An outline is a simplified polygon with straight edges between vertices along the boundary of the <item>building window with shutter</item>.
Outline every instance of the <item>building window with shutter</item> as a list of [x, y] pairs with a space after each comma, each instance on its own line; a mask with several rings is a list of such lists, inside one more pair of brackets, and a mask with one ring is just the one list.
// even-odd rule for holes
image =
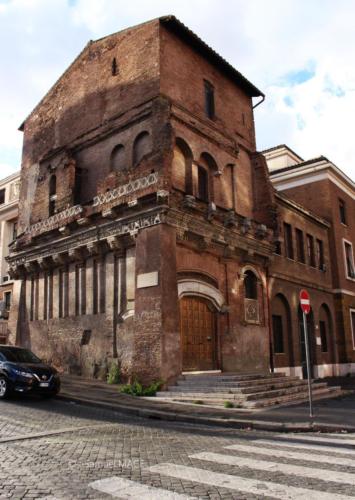
[[296, 235], [297, 255], [297, 260], [302, 263], [305, 263], [305, 259], [304, 242], [303, 232], [299, 229], [296, 229]]
[[315, 260], [314, 241], [314, 237], [308, 234], [306, 235], [307, 247], [307, 252], [308, 264], [313, 267], [315, 267]]
[[343, 239], [344, 247], [346, 273], [346, 277], [349, 279], [355, 280], [355, 267], [354, 262], [353, 247], [351, 242], [344, 240]]

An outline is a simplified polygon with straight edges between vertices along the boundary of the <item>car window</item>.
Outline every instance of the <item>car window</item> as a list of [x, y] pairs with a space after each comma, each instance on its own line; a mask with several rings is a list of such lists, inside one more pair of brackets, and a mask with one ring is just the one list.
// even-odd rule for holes
[[26, 349], [15, 348], [15, 349], [4, 347], [0, 349], [0, 353], [5, 357], [7, 361], [21, 363], [39, 363], [42, 361], [30, 351]]

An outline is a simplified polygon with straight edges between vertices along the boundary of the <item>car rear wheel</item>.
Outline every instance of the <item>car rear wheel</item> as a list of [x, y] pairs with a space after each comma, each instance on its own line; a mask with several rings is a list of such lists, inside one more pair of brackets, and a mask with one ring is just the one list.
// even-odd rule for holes
[[4, 399], [8, 396], [9, 392], [9, 387], [7, 379], [4, 377], [0, 377], [0, 399]]

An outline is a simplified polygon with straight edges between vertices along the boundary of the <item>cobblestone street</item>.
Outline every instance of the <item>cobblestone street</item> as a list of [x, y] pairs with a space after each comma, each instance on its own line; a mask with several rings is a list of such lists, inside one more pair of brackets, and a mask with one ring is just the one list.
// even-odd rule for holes
[[0, 498], [41, 498], [52, 499], [157, 498], [195, 498], [212, 499], [279, 498], [336, 499], [354, 497], [355, 471], [355, 436], [348, 435], [279, 434], [251, 431], [242, 431], [138, 419], [56, 400], [50, 401], [17, 399], [1, 403], [0, 432], [1, 462]]

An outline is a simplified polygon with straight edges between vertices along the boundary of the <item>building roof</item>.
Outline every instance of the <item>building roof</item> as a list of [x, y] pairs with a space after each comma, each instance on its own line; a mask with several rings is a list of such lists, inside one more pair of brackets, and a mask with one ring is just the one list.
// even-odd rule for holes
[[73, 65], [81, 56], [88, 47], [94, 45], [102, 40], [126, 31], [134, 29], [145, 24], [159, 21], [162, 25], [185, 41], [204, 57], [208, 60], [246, 92], [251, 97], [266, 97], [263, 93], [229, 63], [186, 26], [173, 15], [167, 15], [140, 24], [103, 37], [94, 41], [90, 40], [83, 49], [69, 66], [34, 108], [19, 127], [20, 132], [24, 130], [24, 126], [27, 120], [61, 79], [65, 73], [67, 73]]
[[292, 154], [298, 158], [303, 162], [305, 160], [301, 157], [293, 150], [288, 146], [285, 144], [281, 144], [276, 146], [275, 146], [261, 151], [262, 154], [266, 154], [271, 152], [279, 150], [286, 149], [292, 153]]

